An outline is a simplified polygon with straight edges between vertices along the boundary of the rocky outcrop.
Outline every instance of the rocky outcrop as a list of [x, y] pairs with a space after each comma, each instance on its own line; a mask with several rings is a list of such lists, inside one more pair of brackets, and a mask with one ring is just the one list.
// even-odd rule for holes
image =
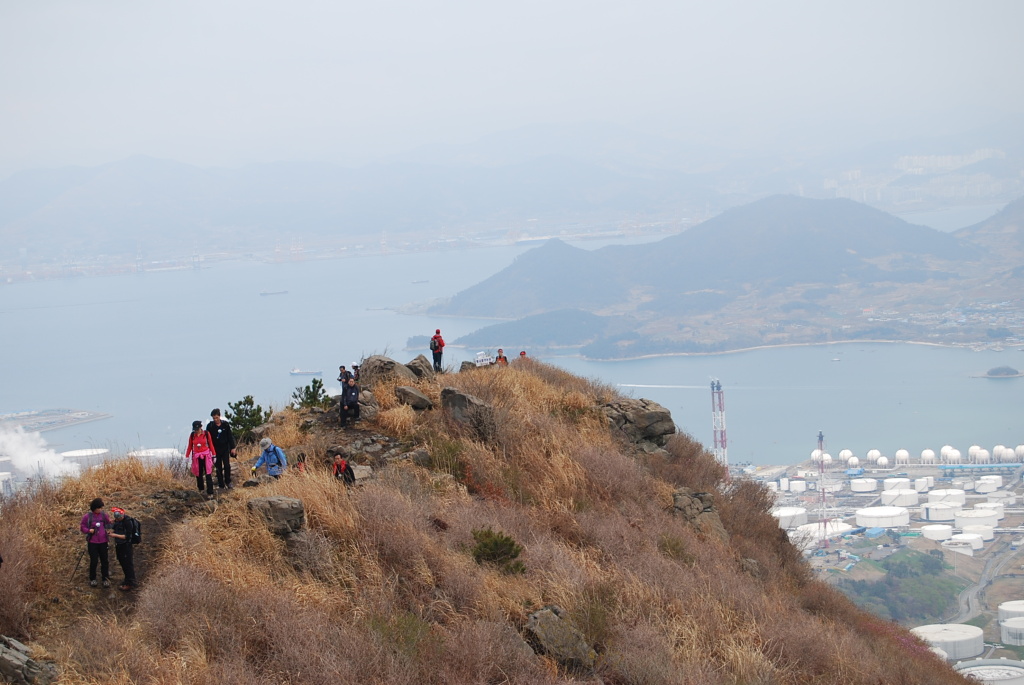
[[55, 665], [45, 662], [39, 662], [31, 658], [29, 648], [20, 642], [11, 638], [0, 636], [0, 678], [3, 682], [15, 685], [47, 685], [57, 681], [57, 671]]
[[374, 355], [364, 360], [360, 368], [360, 385], [370, 388], [379, 383], [387, 380], [410, 381], [415, 381], [417, 377], [415, 373], [406, 366], [391, 358], [380, 355]]
[[642, 446], [663, 447], [676, 432], [676, 427], [669, 411], [659, 404], [647, 399], [625, 398], [606, 404], [602, 408], [612, 428], [620, 432], [630, 441]]
[[273, 482], [273, 478], [265, 473], [261, 473], [253, 476], [243, 482], [242, 487], [248, 488], [257, 487]]
[[431, 361], [421, 354], [407, 364], [405, 366], [419, 378], [431, 379], [435, 377], [435, 372]]
[[250, 499], [248, 503], [249, 510], [261, 515], [272, 533], [282, 536], [287, 536], [299, 532], [305, 524], [304, 506], [302, 500], [281, 496], [274, 496]]
[[474, 371], [478, 368], [473, 361], [463, 361], [460, 366], [459, 371], [461, 373], [463, 372]]
[[433, 409], [433, 402], [422, 392], [416, 388], [411, 386], [398, 386], [395, 390], [396, 397], [399, 402], [411, 406], [414, 410], [421, 411]]
[[493, 437], [496, 426], [494, 407], [474, 396], [446, 386], [441, 392], [441, 402], [449, 417], [457, 423], [468, 428], [481, 440], [487, 441]]
[[714, 497], [711, 493], [695, 492], [687, 488], [681, 488], [673, 493], [672, 513], [681, 517], [709, 537], [715, 537], [724, 542], [729, 542], [729, 536], [714, 505]]
[[564, 667], [577, 670], [589, 670], [593, 668], [597, 656], [595, 651], [586, 641], [583, 635], [565, 617], [563, 610], [556, 606], [550, 606], [528, 615], [526, 629], [529, 640], [533, 643], [534, 649], [552, 658]]
[[361, 390], [359, 395], [360, 419], [367, 421], [374, 421], [379, 413], [379, 406], [376, 398], [372, 391], [368, 390]]

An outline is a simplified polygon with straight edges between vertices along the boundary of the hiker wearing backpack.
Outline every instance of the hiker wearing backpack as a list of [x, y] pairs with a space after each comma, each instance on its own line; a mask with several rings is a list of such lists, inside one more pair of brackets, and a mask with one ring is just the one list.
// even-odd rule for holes
[[102, 499], [96, 497], [90, 504], [90, 512], [84, 515], [80, 524], [80, 530], [86, 536], [88, 553], [90, 561], [89, 570], [90, 587], [97, 587], [96, 572], [99, 564], [102, 576], [102, 584], [104, 588], [109, 588], [109, 564], [107, 527], [111, 526], [111, 522], [107, 514], [103, 511], [104, 503]]
[[203, 430], [202, 422], [197, 420], [192, 423], [192, 432], [189, 436], [187, 449], [185, 455], [186, 460], [191, 458], [191, 472], [196, 477], [198, 492], [203, 492], [204, 488], [203, 483], [205, 474], [206, 492], [208, 496], [213, 496], [213, 483], [212, 476], [215, 453], [213, 441], [209, 432]]
[[332, 471], [334, 477], [344, 482], [346, 486], [352, 485], [355, 481], [354, 471], [352, 467], [341, 454], [336, 454], [334, 460]]
[[268, 475], [276, 479], [280, 478], [287, 466], [286, 456], [283, 450], [279, 447], [273, 444], [270, 438], [263, 438], [260, 442], [260, 446], [262, 451], [257, 461], [251, 469], [253, 476], [259, 468], [266, 465]]
[[359, 387], [357, 386], [354, 378], [349, 378], [347, 382], [343, 387], [339, 402], [340, 424], [343, 429], [346, 426], [349, 419], [356, 420], [360, 419], [359, 398]]
[[341, 365], [339, 368], [339, 375], [337, 379], [341, 384], [343, 388], [347, 383], [348, 380], [354, 378], [354, 374], [346, 369], [345, 365]]
[[136, 586], [136, 579], [133, 555], [134, 545], [141, 542], [141, 527], [135, 519], [126, 515], [125, 510], [117, 507], [112, 507], [111, 511], [114, 517], [114, 521], [110, 535], [115, 541], [115, 555], [124, 575], [124, 581], [119, 589], [126, 592], [133, 590]]
[[435, 372], [440, 373], [442, 372], [442, 357], [445, 344], [440, 329], [436, 329], [435, 335], [430, 338], [430, 347], [433, 357], [433, 367]]
[[235, 456], [236, 442], [232, 432], [230, 424], [222, 419], [220, 409], [216, 407], [211, 413], [211, 420], [207, 425], [206, 430], [212, 438], [215, 453], [214, 464], [216, 472], [218, 489], [231, 489], [231, 458]]

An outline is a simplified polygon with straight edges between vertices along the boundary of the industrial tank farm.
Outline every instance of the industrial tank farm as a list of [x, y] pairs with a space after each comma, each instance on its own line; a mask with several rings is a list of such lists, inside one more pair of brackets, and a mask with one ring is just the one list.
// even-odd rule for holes
[[980, 655], [984, 649], [983, 629], [971, 625], [953, 624], [930, 624], [911, 629], [912, 632], [932, 646], [940, 649], [947, 653], [949, 659], [955, 660], [968, 658]]

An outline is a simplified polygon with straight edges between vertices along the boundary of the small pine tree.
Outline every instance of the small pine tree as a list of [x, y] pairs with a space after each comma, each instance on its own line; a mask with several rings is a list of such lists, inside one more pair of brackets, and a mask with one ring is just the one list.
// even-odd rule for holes
[[253, 441], [253, 429], [267, 422], [272, 414], [272, 410], [264, 410], [260, 405], [256, 404], [252, 395], [246, 395], [241, 401], [228, 403], [228, 409], [225, 413], [225, 419], [231, 423], [233, 431], [240, 441], [247, 442]]
[[293, 406], [300, 408], [306, 408], [317, 407], [326, 409], [330, 407], [332, 401], [331, 397], [326, 394], [322, 380], [318, 378], [314, 378], [309, 385], [297, 387], [293, 393], [291, 398]]
[[478, 529], [471, 531], [476, 544], [471, 552], [476, 563], [492, 563], [503, 573], [508, 574], [520, 574], [525, 572], [525, 565], [517, 559], [522, 551], [522, 547], [511, 537], [502, 533], [494, 531], [489, 527], [485, 529]]

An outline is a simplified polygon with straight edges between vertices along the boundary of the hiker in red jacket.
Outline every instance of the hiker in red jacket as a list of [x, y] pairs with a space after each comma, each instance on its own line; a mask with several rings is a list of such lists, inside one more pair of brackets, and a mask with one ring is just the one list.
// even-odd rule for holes
[[430, 350], [432, 351], [434, 372], [442, 373], [442, 356], [445, 345], [440, 329], [436, 329], [435, 335], [430, 338]]
[[211, 435], [208, 431], [203, 430], [202, 421], [193, 421], [192, 426], [193, 430], [188, 439], [188, 444], [185, 456], [186, 460], [191, 457], [191, 472], [196, 477], [198, 490], [203, 491], [203, 476], [205, 473], [206, 491], [207, 496], [213, 496], [213, 484], [212, 475], [215, 450]]

